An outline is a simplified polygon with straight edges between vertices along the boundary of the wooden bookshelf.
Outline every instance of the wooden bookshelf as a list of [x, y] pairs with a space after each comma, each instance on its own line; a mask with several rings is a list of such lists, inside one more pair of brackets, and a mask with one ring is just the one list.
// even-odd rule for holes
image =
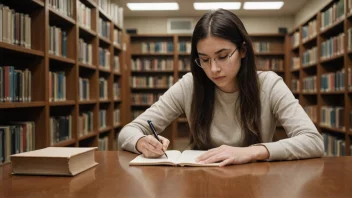
[[44, 56], [44, 52], [37, 50], [27, 48], [10, 44], [2, 42], [0, 42], [0, 47], [1, 51], [6, 51], [4, 50], [12, 51], [16, 53], [22, 53], [22, 54], [38, 56], [42, 57]]
[[[113, 22], [110, 18], [98, 5], [98, 0], [73, 0], [73, 17], [66, 16], [52, 8], [47, 0], [31, 0], [20, 4], [10, 1], [0, 2], [20, 13], [28, 14], [31, 19], [31, 49], [8, 43], [0, 42], [0, 57], [2, 66], [12, 65], [17, 69], [29, 69], [31, 73], [31, 102], [0, 102], [0, 118], [5, 125], [15, 121], [29, 121], [35, 123], [35, 150], [50, 146], [97, 147], [100, 137], [108, 137], [108, 151], [116, 148], [115, 141], [119, 132], [128, 120], [121, 116], [119, 123], [113, 123], [113, 113], [115, 108], [120, 110], [120, 114], [124, 115], [128, 109], [124, 108], [126, 97], [123, 85], [126, 77], [123, 72], [114, 72], [113, 59], [115, 55], [119, 57], [118, 65], [123, 65], [127, 62], [126, 53], [119, 45], [115, 50], [112, 45], [113, 30], [117, 28], [121, 33], [122, 44], [126, 41], [123, 27]], [[71, 116], [72, 137], [68, 139], [51, 145], [50, 120], [51, 116]], [[56, 26], [67, 32], [67, 53], [66, 57], [56, 55], [49, 52], [49, 26]], [[51, 101], [49, 86], [49, 72], [56, 72], [63, 71], [66, 79], [66, 100], [60, 101]], [[93, 131], [81, 137], [79, 129], [79, 115], [85, 112], [93, 112]], [[80, 62], [78, 55], [80, 38], [92, 46], [92, 64]], [[79, 1], [91, 10], [91, 29], [81, 25], [77, 18], [80, 10], [77, 5]], [[100, 70], [99, 65], [98, 47], [105, 47], [110, 53], [109, 70]], [[98, 32], [98, 22], [99, 16], [107, 19], [111, 24], [109, 31], [111, 36], [111, 40], [100, 36]], [[89, 79], [89, 100], [80, 100], [79, 91], [79, 77]], [[108, 83], [108, 99], [99, 101], [99, 76], [104, 76]], [[107, 128], [99, 129], [99, 113], [100, 109], [106, 109]], [[113, 82], [120, 83], [120, 95], [118, 101], [113, 98]]]
[[81, 25], [79, 25], [80, 34], [84, 35], [83, 34], [93, 37], [95, 37], [97, 35], [96, 32]]
[[41, 102], [40, 101], [36, 102], [21, 102], [17, 103], [13, 102], [4, 103], [0, 103], [0, 109], [5, 109], [22, 108], [39, 107], [43, 107], [45, 106], [45, 102]]
[[[299, 68], [294, 72], [288, 72], [288, 85], [292, 90], [292, 79], [298, 79], [300, 85], [299, 92], [293, 91], [302, 106], [307, 107], [311, 106], [316, 108], [316, 120], [315, 124], [320, 132], [341, 140], [345, 146], [344, 151], [345, 155], [351, 155], [350, 149], [351, 141], [350, 121], [350, 116], [352, 96], [349, 94], [348, 85], [348, 70], [351, 66], [351, 57], [348, 52], [348, 42], [348, 29], [352, 27], [352, 22], [348, 10], [352, 9], [352, 5], [348, 5], [348, 0], [342, 0], [344, 4], [344, 10], [340, 18], [323, 28], [321, 28], [324, 16], [324, 12], [340, 1], [329, 1], [326, 5], [311, 17], [290, 32], [288, 36], [289, 44], [287, 51], [287, 57], [290, 62], [293, 57], [299, 57], [300, 61]], [[333, 126], [322, 124], [322, 118], [321, 114], [323, 107], [343, 107], [343, 117], [338, 121], [342, 121], [344, 130]], [[325, 75], [339, 72], [344, 71], [344, 81], [341, 81], [345, 89], [334, 91], [324, 91], [320, 89], [325, 85], [326, 80]], [[332, 54], [326, 58], [322, 58], [321, 54], [325, 52], [326, 46], [325, 42], [334, 37], [338, 38], [338, 36], [343, 33], [345, 36], [340, 49], [337, 48], [335, 52], [342, 49], [342, 53], [336, 53]], [[304, 79], [310, 78], [316, 75], [316, 91], [311, 93], [305, 93], [303, 90]], [[306, 51], [311, 49], [317, 47], [316, 63], [303, 64], [302, 60]], [[292, 46], [294, 32], [298, 32], [300, 36], [299, 41], [298, 50]], [[307, 39], [302, 38], [308, 26], [308, 31], [315, 30], [315, 36]], [[313, 23], [316, 19], [316, 27], [312, 26], [309, 30], [309, 23]], [[340, 14], [334, 11], [335, 14]], [[313, 34], [311, 31], [309, 34]]]
[[[128, 64], [128, 73], [126, 76], [136, 77], [143, 76], [173, 76], [173, 83], [177, 82], [183, 75], [190, 71], [190, 53], [191, 35], [185, 34], [143, 34], [139, 35], [130, 35], [128, 45], [129, 56], [133, 61], [137, 59], [143, 60], [144, 59], [169, 59], [173, 61], [173, 68], [170, 70], [166, 70], [143, 68], [135, 69], [133, 65]], [[283, 62], [281, 68], [260, 68], [260, 70], [270, 71], [274, 71], [285, 79], [285, 75], [286, 71], [285, 67], [287, 63], [285, 58], [286, 40], [285, 34], [254, 34], [250, 37], [256, 42], [269, 42], [270, 49], [256, 53], [256, 57], [266, 60], [279, 59]], [[167, 128], [163, 134], [166, 134], [165, 137], [169, 138], [171, 142], [170, 149], [175, 145], [179, 145], [179, 142], [189, 137], [190, 133], [188, 122], [184, 116], [177, 119]], [[149, 42], [170, 42], [174, 45], [172, 51], [156, 52], [142, 51], [142, 43], [147, 43]], [[161, 87], [150, 88], [133, 86], [129, 83], [128, 95], [139, 94], [153, 94], [164, 93], [169, 87]], [[135, 117], [132, 117], [134, 111], [141, 113], [147, 108], [148, 108], [156, 101], [150, 101], [149, 105], [144, 102], [140, 104], [130, 102], [129, 106], [131, 110], [131, 114], [130, 121]]]

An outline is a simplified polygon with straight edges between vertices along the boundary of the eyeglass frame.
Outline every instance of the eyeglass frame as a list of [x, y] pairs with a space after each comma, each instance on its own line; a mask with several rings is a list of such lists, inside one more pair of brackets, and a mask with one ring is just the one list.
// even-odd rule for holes
[[[238, 47], [226, 57], [229, 59], [227, 59], [228, 63], [230, 59], [238, 49]], [[200, 63], [198, 65], [197, 60], [197, 59], [201, 60], [200, 59], [199, 57], [194, 60], [196, 64], [196, 65], [203, 69], [206, 68], [208, 67], [202, 67]], [[213, 59], [215, 63], [216, 61], [216, 64], [217, 64], [219, 63], [215, 60], [218, 58], [213, 58]], [[209, 65], [210, 67], [211, 65], [211, 61]], [[212, 59], [212, 58], [210, 58], [210, 62]], [[224, 66], [222, 65], [220, 65], [220, 66]], [[218, 67], [219, 65], [217, 65]]]

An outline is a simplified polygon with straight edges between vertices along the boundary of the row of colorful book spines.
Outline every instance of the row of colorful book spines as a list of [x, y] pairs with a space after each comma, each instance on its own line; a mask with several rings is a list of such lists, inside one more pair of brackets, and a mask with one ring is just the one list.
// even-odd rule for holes
[[179, 51], [180, 52], [187, 53], [191, 53], [191, 42], [180, 42], [178, 43], [179, 47], [178, 49]]
[[169, 87], [173, 85], [174, 78], [172, 77], [174, 76], [155, 76], [143, 77], [139, 77], [133, 76], [131, 79], [131, 86], [134, 87], [160, 87], [167, 86]]
[[149, 71], [162, 70], [160, 71], [167, 70], [173, 70], [174, 61], [171, 59], [154, 59], [150, 60], [146, 59], [140, 60], [141, 59], [137, 59], [135, 60], [131, 60], [131, 69], [134, 71]]
[[316, 78], [318, 77], [314, 76], [309, 76], [311, 77], [307, 77], [303, 79], [303, 84], [302, 91], [305, 92], [315, 92], [317, 91]]
[[253, 42], [253, 47], [255, 52], [269, 52], [270, 50], [270, 42]]
[[[80, 113], [79, 119], [80, 133], [82, 133], [82, 129], [84, 131], [92, 132], [93, 128], [93, 112], [83, 112], [85, 113]], [[99, 111], [99, 115], [100, 127], [106, 127], [106, 118], [107, 110], [105, 109]], [[120, 123], [120, 109], [118, 108], [113, 110], [113, 119], [114, 123]]]
[[49, 53], [52, 54], [59, 56], [67, 57], [67, 32], [62, 30], [61, 28], [53, 26], [49, 26]]
[[72, 119], [71, 115], [67, 116], [62, 116], [50, 117], [50, 144], [53, 145], [57, 143], [62, 141], [71, 139], [72, 137]]
[[110, 29], [111, 25], [110, 22], [106, 21], [100, 17], [99, 19], [98, 26], [98, 33], [99, 35], [104, 37], [108, 39], [110, 39]]
[[88, 29], [91, 29], [91, 9], [84, 4], [79, 1], [78, 4], [79, 9], [76, 10], [78, 10], [77, 13], [78, 22]]
[[99, 56], [99, 65], [106, 68], [110, 68], [110, 55], [111, 55], [109, 51], [109, 50], [101, 48], [100, 46], [99, 48], [99, 52], [98, 50]]
[[74, 10], [74, 0], [48, 0], [49, 4], [50, 5], [48, 6], [57, 11], [63, 15], [73, 18]]
[[323, 59], [338, 55], [343, 54], [344, 52], [344, 40], [345, 35], [344, 33], [340, 33], [340, 34], [327, 40], [322, 43], [321, 48], [321, 58]]
[[93, 112], [85, 112], [80, 114], [78, 122], [79, 132], [80, 136], [86, 135], [87, 134], [91, 132], [93, 132]]
[[[137, 58], [135, 59], [131, 59], [131, 63], [138, 64], [148, 62], [159, 62], [157, 63], [164, 62], [171, 62], [175, 61], [171, 58]], [[184, 57], [178, 59], [179, 62], [183, 62], [190, 63], [190, 58]]]
[[[338, 73], [334, 73], [324, 74], [321, 78], [321, 88], [320, 88], [322, 92], [337, 91], [343, 91], [345, 88], [344, 83], [344, 79], [345, 77], [344, 72], [336, 72]], [[303, 90], [312, 90], [316, 91], [316, 76], [310, 76], [312, 77], [307, 77], [303, 79]], [[299, 86], [299, 80], [297, 79], [293, 79], [291, 80], [292, 84], [298, 84]], [[349, 84], [349, 90], [352, 85]]]
[[[346, 154], [345, 149], [346, 151], [346, 145], [345, 140], [339, 137], [334, 136], [327, 133], [322, 133], [324, 145], [324, 152], [326, 156], [345, 156]], [[351, 156], [352, 154], [352, 145], [350, 145], [349, 149], [350, 151]]]
[[313, 64], [317, 62], [317, 47], [314, 47], [309, 50], [305, 51], [302, 56], [302, 65]]
[[171, 58], [166, 59], [164, 58], [136, 58], [137, 59], [133, 59], [132, 58], [131, 63], [133, 63], [137, 65], [142, 65], [151, 64], [151, 65], [158, 64], [156, 65], [160, 64], [164, 64], [166, 63], [171, 64], [175, 61]]
[[0, 4], [0, 42], [3, 42], [11, 44], [18, 45], [28, 48], [31, 48], [31, 19], [29, 15], [28, 14], [18, 13], [14, 11], [16, 10], [11, 9], [7, 6]]
[[35, 123], [33, 122], [22, 122], [20, 123], [14, 123], [10, 125], [6, 125], [0, 126], [0, 164], [5, 163], [10, 161], [10, 155], [19, 153], [24, 152], [30, 151], [35, 149]]
[[85, 40], [81, 39], [79, 41], [78, 47], [79, 45], [78, 57], [79, 55], [79, 61], [84, 63], [91, 64], [92, 64], [92, 53], [93, 55], [92, 45], [85, 42], [83, 41]]
[[320, 123], [322, 126], [326, 126], [335, 128], [344, 129], [344, 107], [332, 107], [323, 106], [320, 110]]
[[[327, 58], [336, 55], [342, 54], [344, 51], [344, 45], [343, 47], [344, 41], [344, 37], [345, 37], [344, 33], [342, 33], [334, 37], [331, 37], [327, 40], [322, 43], [321, 50], [321, 57], [323, 58]], [[302, 64], [306, 64], [315, 63], [317, 60], [317, 48], [316, 46], [304, 52], [303, 51]]]
[[142, 42], [141, 45], [141, 52], [144, 53], [173, 53], [174, 49], [174, 45], [173, 42]]
[[302, 41], [307, 40], [305, 39], [311, 38], [317, 35], [317, 20], [315, 19], [309, 22], [308, 23], [308, 24], [302, 27]]
[[322, 92], [337, 91], [343, 91], [345, 88], [345, 74], [344, 70], [340, 70], [342, 71], [338, 71], [335, 73], [328, 73], [321, 76], [321, 88], [320, 88]]
[[115, 3], [111, 3], [111, 1], [109, 0], [99, 0], [98, 5], [104, 11], [114, 22], [122, 27], [123, 25], [123, 7], [120, 6]]
[[132, 94], [131, 97], [132, 104], [152, 104], [158, 100], [160, 96], [164, 95], [159, 93], [157, 94], [143, 94], [137, 93], [139, 94]]
[[[328, 27], [338, 20], [343, 18], [344, 12], [344, 0], [340, 0], [337, 7], [335, 3], [332, 7], [331, 7], [322, 13], [321, 22], [321, 31]], [[308, 25], [302, 27], [302, 31], [303, 37], [302, 35], [302, 40], [308, 37], [309, 36], [315, 35], [317, 34], [316, 29], [316, 19], [311, 20], [313, 21], [308, 22]], [[300, 36], [298, 31], [293, 34], [291, 38], [292, 42], [292, 46], [294, 46], [294, 47], [299, 45], [299, 40]], [[306, 34], [306, 33], [307, 28], [312, 31], [310, 34]], [[352, 8], [352, 4], [351, 6], [349, 2], [349, 8]]]
[[103, 136], [105, 137], [100, 137], [98, 140], [98, 150], [100, 151], [104, 151], [108, 150], [109, 146], [109, 141], [108, 136]]
[[65, 72], [49, 72], [49, 92], [50, 100], [53, 101], [61, 101], [66, 100], [66, 79]]
[[27, 69], [23, 70], [16, 70], [14, 66], [1, 66], [0, 69], [0, 102], [30, 102], [31, 100], [31, 71]]
[[321, 30], [323, 30], [328, 27], [335, 22], [343, 18], [344, 18], [345, 10], [345, 5], [344, 1], [346, 0], [339, 0], [339, 1], [335, 3], [329, 8], [323, 12], [320, 14], [322, 14], [321, 19]]

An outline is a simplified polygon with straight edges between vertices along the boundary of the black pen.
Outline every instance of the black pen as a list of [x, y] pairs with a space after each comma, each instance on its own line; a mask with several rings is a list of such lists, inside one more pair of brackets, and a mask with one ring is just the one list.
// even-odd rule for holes
[[[147, 120], [148, 123], [150, 127], [155, 138], [161, 143], [163, 142], [159, 139], [154, 127], [151, 120]], [[167, 154], [163, 151], [166, 157], [168, 158]]]

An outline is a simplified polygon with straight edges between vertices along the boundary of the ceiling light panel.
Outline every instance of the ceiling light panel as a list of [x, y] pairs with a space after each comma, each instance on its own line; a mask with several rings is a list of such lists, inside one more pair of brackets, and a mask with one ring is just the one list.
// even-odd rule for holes
[[271, 2], [245, 2], [243, 8], [246, 10], [272, 10], [281, 9], [284, 4], [284, 2], [282, 1], [273, 1]]
[[178, 3], [174, 2], [169, 2], [167, 3], [127, 3], [127, 6], [130, 10], [135, 11], [154, 11], [171, 10], [179, 10], [179, 6]]
[[221, 8], [229, 10], [236, 10], [240, 9], [241, 5], [241, 3], [239, 2], [197, 2], [193, 3], [194, 10], [210, 10], [217, 9]]

